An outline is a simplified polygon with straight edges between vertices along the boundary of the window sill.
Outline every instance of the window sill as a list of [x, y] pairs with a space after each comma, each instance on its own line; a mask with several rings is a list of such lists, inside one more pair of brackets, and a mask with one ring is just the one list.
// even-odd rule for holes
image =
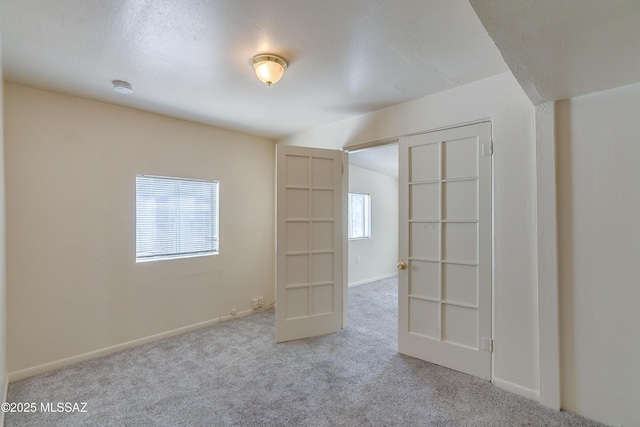
[[169, 255], [150, 257], [136, 258], [136, 263], [144, 263], [157, 261], [168, 260], [191, 258], [205, 257], [219, 254], [219, 252], [201, 252], [203, 253], [187, 254]]

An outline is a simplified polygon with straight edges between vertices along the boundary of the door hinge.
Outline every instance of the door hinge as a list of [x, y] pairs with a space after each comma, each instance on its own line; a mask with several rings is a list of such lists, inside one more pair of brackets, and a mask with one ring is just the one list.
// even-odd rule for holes
[[490, 142], [485, 144], [482, 144], [482, 156], [489, 156], [493, 155], [494, 151], [494, 148], [493, 141]]
[[494, 351], [494, 346], [493, 339], [492, 339], [488, 337], [483, 337], [482, 340], [482, 349], [487, 351], [492, 352]]
[[344, 162], [341, 166], [341, 173], [344, 174]]

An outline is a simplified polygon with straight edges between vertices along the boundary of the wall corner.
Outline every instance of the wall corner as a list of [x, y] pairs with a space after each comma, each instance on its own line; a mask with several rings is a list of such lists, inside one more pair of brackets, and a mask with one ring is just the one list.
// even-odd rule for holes
[[559, 314], [558, 307], [558, 251], [556, 193], [556, 149], [555, 126], [555, 102], [549, 102], [535, 106], [536, 188], [536, 208], [538, 307], [539, 378], [540, 403], [555, 410], [561, 409], [560, 394]]

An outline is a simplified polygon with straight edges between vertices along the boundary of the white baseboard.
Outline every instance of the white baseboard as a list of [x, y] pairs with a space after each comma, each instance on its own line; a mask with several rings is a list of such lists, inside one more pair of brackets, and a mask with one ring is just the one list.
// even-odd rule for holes
[[134, 340], [97, 350], [61, 359], [21, 370], [8, 373], [5, 388], [5, 399], [8, 382], [15, 381], [26, 378], [73, 364], [119, 352], [129, 348], [135, 347], [205, 327], [237, 318], [245, 317], [255, 313], [265, 311], [273, 307], [275, 303], [270, 303], [259, 309], [252, 309], [241, 311], [234, 315], [228, 314], [209, 320], [168, 331]]
[[379, 280], [387, 279], [388, 278], [397, 277], [397, 273], [385, 275], [382, 276], [372, 277], [365, 280], [349, 283], [348, 286], [349, 288], [358, 286], [373, 282]]
[[496, 386], [512, 393], [540, 402], [540, 395], [539, 391], [533, 390], [517, 384], [512, 383], [508, 381], [495, 377], [494, 377], [492, 382]]

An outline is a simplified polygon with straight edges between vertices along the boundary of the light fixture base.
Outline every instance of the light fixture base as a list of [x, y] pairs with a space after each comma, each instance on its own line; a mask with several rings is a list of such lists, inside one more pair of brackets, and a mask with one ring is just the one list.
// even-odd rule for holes
[[250, 62], [254, 69], [258, 78], [263, 82], [269, 86], [279, 81], [288, 65], [288, 62], [283, 58], [274, 54], [265, 54], [267, 53], [255, 55]]
[[125, 94], [132, 94], [133, 92], [133, 86], [129, 83], [125, 81], [119, 80], [114, 80], [112, 81], [114, 88], [114, 90], [120, 93]]

